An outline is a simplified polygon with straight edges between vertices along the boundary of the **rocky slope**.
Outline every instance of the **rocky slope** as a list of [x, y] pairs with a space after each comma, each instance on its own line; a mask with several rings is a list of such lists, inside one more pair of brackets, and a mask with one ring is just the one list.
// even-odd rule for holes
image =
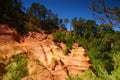
[[[52, 35], [43, 34], [45, 33], [43, 32], [39, 33], [35, 32], [29, 32], [28, 35], [25, 36], [24, 39], [21, 40], [21, 43], [16, 43], [18, 42], [8, 43], [10, 42], [6, 43], [8, 44], [0, 43], [1, 48], [0, 46], [0, 71], [1, 73], [5, 73], [4, 70], [7, 60], [11, 57], [16, 54], [23, 53], [28, 57], [28, 69], [29, 75], [22, 79], [23, 80], [65, 80], [66, 77], [70, 74], [79, 74], [81, 75], [87, 68], [91, 68], [90, 60], [86, 54], [85, 49], [81, 47], [78, 47], [78, 45], [76, 42], [73, 46], [73, 48], [70, 52], [69, 55], [64, 55], [64, 51], [66, 47], [65, 44], [61, 43], [54, 43], [52, 39]], [[6, 36], [7, 38], [7, 35], [4, 35], [4, 37]], [[1, 36], [0, 39], [2, 40]], [[6, 38], [5, 40], [7, 40]], [[1, 74], [0, 76], [2, 76]], [[14, 39], [13, 40], [14, 42]]]
[[14, 40], [18, 40], [19, 38], [18, 39], [18, 34], [15, 29], [9, 27], [8, 25], [4, 24], [0, 24], [0, 41], [1, 45], [3, 43], [11, 43], [16, 41]]

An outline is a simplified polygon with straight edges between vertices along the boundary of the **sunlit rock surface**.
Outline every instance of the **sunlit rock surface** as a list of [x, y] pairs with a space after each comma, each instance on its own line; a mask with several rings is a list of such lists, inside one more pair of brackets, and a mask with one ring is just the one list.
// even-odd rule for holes
[[[78, 47], [78, 45], [76, 42], [73, 46], [73, 49], [70, 51], [68, 55], [64, 55], [64, 51], [66, 47], [65, 44], [61, 43], [54, 43], [52, 39], [52, 35], [48, 35], [44, 33], [30, 32], [29, 32], [21, 43], [9, 43], [9, 40], [6, 46], [4, 43], [0, 44], [0, 61], [7, 62], [7, 58], [8, 59], [14, 55], [20, 53], [24, 53], [28, 58], [28, 64], [27, 68], [28, 68], [29, 75], [23, 78], [22, 80], [64, 80], [66, 79], [68, 74], [79, 74], [81, 75], [86, 69], [91, 67], [91, 64], [89, 59], [87, 55], [86, 54], [85, 49], [81, 47]], [[7, 30], [9, 31], [4, 34], [10, 35], [8, 36], [15, 34], [13, 33], [15, 32], [10, 29]], [[8, 37], [4, 39], [6, 40]], [[3, 29], [5, 28], [4, 26]], [[3, 32], [1, 32], [2, 33], [3, 35]], [[0, 26], [2, 26], [1, 24]]]

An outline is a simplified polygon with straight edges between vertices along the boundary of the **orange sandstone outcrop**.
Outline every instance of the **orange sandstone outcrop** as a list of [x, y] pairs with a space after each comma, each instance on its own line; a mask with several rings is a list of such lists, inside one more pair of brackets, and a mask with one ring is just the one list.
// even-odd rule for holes
[[15, 29], [9, 28], [10, 27], [5, 24], [0, 24], [0, 43], [9, 43], [7, 42], [11, 43], [9, 42], [16, 42], [14, 41], [18, 40], [18, 35]]
[[[9, 40], [7, 45], [2, 44], [2, 46], [0, 43], [0, 55], [5, 59], [9, 58], [18, 53], [25, 52], [28, 58], [28, 63], [27, 67], [28, 69], [29, 75], [23, 78], [22, 80], [64, 80], [66, 79], [68, 74], [77, 74], [81, 75], [86, 69], [91, 67], [91, 64], [89, 59], [84, 48], [80, 47], [79, 48], [77, 43], [75, 43], [72, 48], [72, 49], [69, 54], [70, 55], [64, 55], [64, 51], [66, 47], [65, 44], [61, 43], [54, 43], [52, 39], [52, 35], [44, 34], [46, 33], [29, 32], [27, 36], [25, 37], [24, 42], [18, 43], [9, 43]], [[5, 33], [6, 34], [12, 38], [6, 37], [10, 39], [14, 38], [11, 36], [17, 34], [11, 29], [6, 27], [6, 25], [0, 25], [1, 29], [0, 30], [3, 29], [4, 32], [3, 33], [2, 31], [0, 37], [4, 33], [4, 37], [6, 36]], [[5, 29], [6, 28], [8, 29]]]

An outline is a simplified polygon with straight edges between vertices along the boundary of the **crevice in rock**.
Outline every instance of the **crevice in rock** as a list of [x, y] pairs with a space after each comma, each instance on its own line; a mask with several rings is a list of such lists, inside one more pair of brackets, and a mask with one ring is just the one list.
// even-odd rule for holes
[[40, 45], [44, 54], [45, 59], [46, 63], [46, 68], [48, 66], [48, 62], [47, 55], [44, 49], [43, 45]]

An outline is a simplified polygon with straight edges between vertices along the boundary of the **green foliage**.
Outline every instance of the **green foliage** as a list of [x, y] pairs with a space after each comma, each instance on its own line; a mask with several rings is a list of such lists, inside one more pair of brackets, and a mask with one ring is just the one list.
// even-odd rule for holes
[[101, 80], [101, 79], [97, 77], [94, 73], [94, 72], [89, 69], [87, 69], [87, 71], [86, 69], [84, 73], [83, 71], [83, 73], [80, 78], [82, 79], [80, 80]]
[[33, 2], [31, 6], [27, 11], [27, 15], [30, 17], [34, 17], [42, 21], [43, 20], [44, 21], [45, 20], [46, 10], [45, 6], [38, 3]]
[[118, 0], [115, 1], [118, 3], [111, 6], [109, 4], [113, 2], [111, 1], [101, 0], [99, 0], [95, 1], [97, 0], [92, 0], [91, 3], [92, 3], [90, 9], [94, 12], [92, 13], [96, 16], [94, 17], [98, 17], [96, 18], [98, 19], [103, 23], [112, 24], [113, 25], [120, 24], [120, 15], [119, 17], [120, 11], [120, 6], [119, 5], [120, 1]]
[[[90, 46], [90, 51], [89, 49], [87, 53], [91, 60], [95, 74], [96, 76], [102, 80], [119, 80], [119, 74], [118, 76], [119, 72], [119, 67], [118, 67], [120, 63], [119, 62], [119, 52], [116, 51], [119, 51], [119, 34], [117, 37], [116, 34], [104, 33], [104, 37], [103, 35], [102, 38], [98, 39], [94, 39], [94, 41], [90, 44], [93, 46]], [[111, 43], [112, 45], [112, 46], [110, 45]], [[116, 68], [114, 67], [117, 66]]]
[[27, 68], [27, 59], [23, 57], [21, 56], [23, 55], [18, 54], [16, 55], [15, 55], [13, 59], [10, 59], [10, 60], [5, 69], [6, 69], [7, 73], [3, 76], [3, 80], [21, 80], [22, 77], [27, 76], [28, 73]]
[[[30, 7], [31, 8], [28, 8], [26, 13], [27, 21], [31, 23], [31, 25], [25, 25], [25, 28], [23, 28], [27, 31], [31, 31], [36, 30], [36, 26], [35, 28], [36, 25], [38, 29], [39, 28], [43, 30], [47, 33], [51, 33], [56, 30], [58, 29], [59, 21], [58, 15], [57, 14], [53, 14], [52, 11], [47, 9], [44, 5], [34, 2], [33, 2]], [[62, 24], [61, 22], [60, 24]]]
[[55, 39], [52, 39], [56, 42], [61, 42], [65, 43], [67, 48], [66, 49], [64, 52], [65, 52], [65, 54], [66, 56], [68, 52], [70, 52], [68, 51], [72, 49], [72, 46], [74, 42], [74, 39], [72, 35], [68, 33], [67, 35], [64, 31], [55, 31], [57, 32], [53, 33], [53, 38]]
[[74, 75], [73, 75], [67, 76], [69, 77], [65, 79], [68, 80], [103, 80], [99, 78], [94, 74], [94, 72], [89, 69], [87, 69], [87, 71], [86, 69], [84, 73], [83, 71], [83, 73], [80, 77], [78, 74]]
[[88, 43], [87, 39], [79, 37], [76, 39], [76, 43], [80, 44], [78, 45], [84, 47], [86, 50], [88, 47]]
[[20, 0], [0, 0], [0, 12], [2, 13], [0, 13], [2, 16], [5, 15], [9, 16], [14, 17], [16, 16], [17, 17], [16, 15], [19, 11], [20, 10], [22, 9], [22, 4]]
[[70, 33], [66, 35], [65, 39], [65, 43], [67, 47], [68, 50], [72, 49], [72, 46], [74, 42], [74, 36]]
[[[112, 69], [113, 71], [113, 66], [111, 62], [112, 58], [111, 57], [112, 53], [109, 52], [106, 46], [106, 44], [103, 40], [99, 39], [97, 39], [93, 42], [92, 46], [93, 45], [90, 49], [90, 50], [87, 51], [87, 53], [90, 58], [92, 62], [92, 63], [97, 63], [93, 61], [97, 61], [95, 60], [102, 62], [102, 65], [105, 65], [103, 67], [110, 73]], [[92, 64], [94, 65], [96, 64]], [[96, 69], [96, 71], [97, 71], [97, 70]]]
[[66, 35], [64, 39], [65, 39], [64, 44], [65, 42], [67, 49], [66, 47], [65, 54], [66, 56], [68, 53], [72, 48], [72, 46], [74, 42], [74, 36], [70, 33]]
[[64, 51], [64, 55], [68, 55], [69, 49], [67, 47]]
[[67, 76], [69, 77], [65, 79], [68, 80], [82, 80], [78, 74], [74, 75]]
[[56, 57], [52, 57], [52, 60], [56, 65], [58, 61]]
[[66, 28], [67, 26], [68, 21], [69, 23], [69, 19], [66, 18], [64, 21], [65, 24], [66, 22]]
[[[93, 67], [95, 71], [96, 76], [100, 78], [102, 80], [110, 80], [109, 75], [103, 63], [99, 60], [94, 60], [92, 64], [93, 64]], [[99, 65], [98, 66], [98, 64], [99, 64]]]
[[114, 69], [111, 73], [110, 77], [112, 78], [110, 79], [116, 80], [120, 80], [120, 75], [119, 77], [120, 71], [120, 52], [116, 52], [113, 57], [113, 60], [114, 64], [113, 62], [114, 68]]
[[32, 24], [26, 24], [24, 27], [24, 30], [25, 28], [26, 32], [30, 31], [34, 31], [38, 28]]
[[65, 42], [65, 36], [66, 36], [65, 32], [61, 31], [55, 31], [57, 32], [53, 33], [53, 38], [55, 39], [52, 39], [56, 42]]
[[23, 8], [21, 0], [0, 0], [0, 18], [2, 18], [4, 19], [1, 19], [0, 23], [1, 21], [3, 24], [7, 24], [11, 27], [16, 28], [17, 31], [21, 33], [24, 32], [23, 25], [24, 27], [24, 22], [26, 19], [25, 13], [22, 11], [24, 7]]
[[94, 71], [92, 71], [89, 69], [88, 69], [84, 72], [83, 73], [81, 76], [77, 75], [73, 75], [67, 76], [69, 77], [65, 79], [68, 80], [120, 80], [120, 75], [119, 77], [120, 71], [120, 61], [119, 63], [120, 59], [119, 61], [120, 57], [120, 52], [118, 52], [114, 54], [113, 59], [114, 70], [112, 71], [111, 72], [109, 75], [105, 67], [104, 68], [104, 64], [98, 59], [95, 60], [95, 58], [92, 62], [92, 63]]
[[116, 40], [113, 44], [112, 52], [116, 52], [120, 51], [120, 40], [117, 40], [116, 38]]
[[119, 77], [120, 71], [120, 67], [118, 68], [113, 71], [112, 70], [112, 75], [110, 75], [111, 80], [120, 80], [120, 75]]
[[113, 56], [113, 60], [114, 64], [112, 65], [114, 65], [114, 69], [118, 69], [120, 66], [120, 52], [116, 52]]

